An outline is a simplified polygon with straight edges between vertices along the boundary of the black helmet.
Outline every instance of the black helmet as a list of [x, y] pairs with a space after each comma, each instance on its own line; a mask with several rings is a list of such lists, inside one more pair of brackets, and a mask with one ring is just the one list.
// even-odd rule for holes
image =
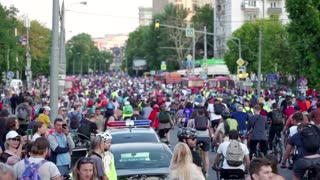
[[227, 111], [225, 111], [221, 113], [222, 118], [225, 120], [231, 117], [231, 114]]
[[195, 129], [188, 127], [184, 127], [180, 129], [179, 128], [177, 135], [178, 138], [181, 143], [184, 140], [182, 139], [195, 138], [197, 137], [197, 131]]

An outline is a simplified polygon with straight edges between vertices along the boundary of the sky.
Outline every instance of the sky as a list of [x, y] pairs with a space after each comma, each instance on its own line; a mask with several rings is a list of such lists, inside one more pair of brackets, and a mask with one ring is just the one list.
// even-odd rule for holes
[[[78, 3], [85, 0], [65, 0], [65, 6], [66, 12], [65, 17], [66, 35], [66, 39], [69, 39], [73, 36], [83, 32], [90, 34], [93, 37], [102, 37], [106, 34], [115, 34], [122, 33], [127, 34], [135, 30], [139, 26], [138, 12], [138, 6], [147, 7], [152, 7], [152, 0], [87, 0], [87, 6]], [[47, 27], [51, 29], [52, 23], [52, 6], [53, 0], [0, 0], [1, 4], [8, 7], [12, 5], [16, 7], [19, 11], [18, 16], [27, 15], [30, 20], [37, 20]], [[60, 0], [60, 4], [63, 2]]]

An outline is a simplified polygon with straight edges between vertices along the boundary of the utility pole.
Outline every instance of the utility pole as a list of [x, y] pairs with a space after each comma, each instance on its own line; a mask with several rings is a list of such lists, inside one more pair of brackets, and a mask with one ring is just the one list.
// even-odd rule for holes
[[53, 4], [52, 15], [52, 45], [51, 50], [50, 71], [50, 108], [51, 106], [50, 119], [52, 123], [53, 123], [58, 113], [58, 83], [57, 85], [58, 80], [58, 76], [59, 56], [59, 0], [52, 0]]
[[29, 34], [30, 22], [27, 16], [25, 19], [26, 36], [26, 62], [27, 60], [26, 66], [25, 73], [27, 81], [27, 90], [30, 91], [31, 91], [32, 76], [31, 65], [31, 59], [29, 38]]
[[262, 28], [261, 23], [260, 21], [259, 36], [259, 47], [258, 62], [258, 83], [257, 85], [258, 95], [260, 95], [261, 87], [261, 64], [262, 58], [261, 60], [262, 56]]
[[192, 57], [192, 62], [193, 60], [192, 64], [192, 67], [193, 75], [195, 75], [195, 33], [192, 38], [193, 44]]
[[208, 68], [207, 53], [207, 30], [205, 25], [204, 28], [204, 61], [206, 65], [205, 66], [205, 73], [207, 76], [208, 72]]
[[64, 0], [63, 0], [61, 10], [61, 14], [60, 18], [61, 22], [60, 31], [60, 40], [59, 57], [59, 78], [59, 82], [58, 87], [59, 85], [58, 91], [58, 95], [61, 96], [64, 90], [66, 73], [66, 61], [65, 44], [65, 11]]
[[[216, 24], [216, 16], [215, 9], [216, 11], [215, 4], [215, 0], [213, 0], [212, 4], [213, 12], [213, 34], [215, 34], [216, 34], [216, 28], [215, 30]], [[217, 58], [216, 53], [216, 36], [214, 35], [213, 38], [213, 57], [216, 58]]]

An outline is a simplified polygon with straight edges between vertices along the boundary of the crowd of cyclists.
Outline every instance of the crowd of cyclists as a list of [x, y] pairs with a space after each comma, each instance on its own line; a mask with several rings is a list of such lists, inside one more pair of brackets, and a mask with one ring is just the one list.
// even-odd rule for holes
[[[320, 179], [320, 157], [319, 153], [320, 143], [320, 102], [316, 91], [312, 91], [306, 95], [295, 96], [289, 88], [277, 88], [267, 89], [259, 93], [251, 90], [241, 91], [237, 89], [208, 89], [204, 87], [194, 93], [189, 89], [178, 84], [166, 85], [156, 81], [151, 78], [133, 77], [120, 73], [107, 73], [81, 76], [77, 77], [80, 82], [75, 84], [59, 98], [59, 111], [55, 119], [50, 119], [51, 110], [49, 101], [50, 91], [42, 88], [35, 84], [30, 92], [7, 90], [1, 94], [0, 129], [0, 174], [12, 176], [11, 179], [27, 177], [35, 174], [43, 179], [117, 179], [113, 156], [109, 149], [113, 138], [107, 131], [113, 128], [108, 126], [108, 122], [146, 119], [151, 120], [151, 127], [155, 129], [162, 141], [170, 146], [171, 142], [170, 131], [174, 128], [178, 129], [177, 137], [180, 143], [175, 144], [170, 169], [170, 179], [207, 179], [210, 167], [219, 173], [218, 177], [223, 179], [238, 178], [258, 180], [267, 179], [284, 179], [279, 173], [277, 164], [281, 162], [281, 168], [287, 168], [292, 169], [294, 179]], [[89, 152], [86, 157], [80, 158], [73, 164], [70, 153], [78, 144], [72, 135], [75, 130], [84, 137], [90, 139]], [[210, 151], [216, 152], [215, 159], [210, 159]], [[31, 173], [33, 169], [38, 169], [37, 173]]]

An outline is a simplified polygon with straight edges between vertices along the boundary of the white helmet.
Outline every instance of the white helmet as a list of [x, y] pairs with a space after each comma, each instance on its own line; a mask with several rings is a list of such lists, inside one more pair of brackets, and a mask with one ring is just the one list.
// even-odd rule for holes
[[110, 133], [106, 132], [102, 132], [100, 133], [99, 133], [95, 136], [101, 136], [105, 142], [106, 141], [112, 140], [112, 137]]

